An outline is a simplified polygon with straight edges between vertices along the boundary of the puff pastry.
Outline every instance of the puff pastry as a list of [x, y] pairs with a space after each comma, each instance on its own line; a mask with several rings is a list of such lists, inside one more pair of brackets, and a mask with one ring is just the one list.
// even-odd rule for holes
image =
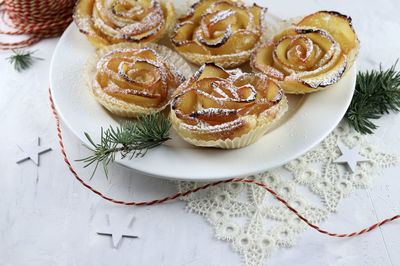
[[[346, 71], [351, 68], [358, 54], [359, 46], [359, 40], [352, 26], [351, 18], [337, 12], [329, 11], [320, 11], [300, 19], [297, 18], [284, 22], [276, 27], [275, 33], [274, 37], [256, 50], [251, 59], [251, 65], [255, 70], [263, 73], [277, 81], [282, 88], [287, 93], [302, 94], [321, 90], [339, 81]], [[282, 31], [281, 28], [285, 26], [289, 26]]]
[[249, 60], [251, 54], [259, 41], [263, 31], [266, 9], [256, 5], [250, 6], [245, 6], [241, 1], [224, 0], [220, 1], [208, 0], [200, 0], [191, 6], [186, 15], [179, 18], [178, 23], [174, 30], [171, 40], [174, 48], [190, 61], [196, 64], [201, 65], [206, 62], [213, 62], [225, 68], [237, 66]]
[[[118, 44], [106, 47], [101, 50], [93, 57], [89, 59], [85, 67], [86, 80], [95, 98], [100, 103], [113, 114], [125, 117], [134, 117], [140, 114], [154, 112], [159, 112], [169, 105], [172, 95], [175, 90], [186, 78], [171, 64], [156, 52], [164, 49], [169, 50], [168, 48], [154, 44], [148, 45], [152, 48], [140, 48], [136, 45], [126, 44]], [[184, 61], [179, 63], [185, 65]]]
[[196, 146], [225, 148], [226, 149], [239, 148], [251, 144], [264, 135], [273, 122], [277, 121], [287, 109], [287, 101], [280, 87], [272, 80], [263, 75], [245, 73], [238, 69], [227, 71], [213, 63], [205, 63], [197, 73], [181, 85], [174, 94], [170, 115], [173, 126], [177, 133], [186, 141]]
[[90, 41], [96, 46], [100, 48], [107, 45], [123, 42], [154, 42], [161, 38], [165, 32], [169, 30], [175, 15], [172, 3], [168, 2], [159, 2], [154, 0], [78, 0], [74, 10], [74, 20], [81, 32], [85, 34]]

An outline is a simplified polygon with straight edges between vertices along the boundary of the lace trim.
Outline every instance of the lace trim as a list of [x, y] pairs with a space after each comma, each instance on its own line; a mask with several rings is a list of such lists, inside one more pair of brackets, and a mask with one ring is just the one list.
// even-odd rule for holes
[[[399, 161], [399, 157], [382, 151], [368, 142], [366, 138], [349, 127], [346, 123], [342, 122], [332, 133], [315, 148], [302, 156], [278, 169], [260, 174], [251, 177], [262, 183], [267, 184], [313, 223], [318, 223], [327, 219], [331, 213], [336, 212], [340, 206], [343, 198], [351, 194], [355, 188], [366, 188], [372, 175], [377, 173], [381, 169], [396, 165]], [[187, 202], [187, 210], [204, 216], [215, 229], [217, 238], [231, 243], [234, 250], [242, 255], [244, 265], [263, 265], [266, 258], [279, 248], [294, 246], [297, 235], [306, 229], [306, 225], [283, 205], [278, 202], [266, 191], [250, 184], [238, 183], [231, 183], [212, 188], [201, 193], [192, 194], [182, 199]], [[360, 154], [366, 157], [371, 161], [359, 163], [354, 173], [350, 172], [346, 166], [332, 162], [341, 155], [337, 142], [341, 142], [350, 148], [360, 144]], [[188, 182], [177, 182], [179, 193], [204, 185], [204, 183]]]

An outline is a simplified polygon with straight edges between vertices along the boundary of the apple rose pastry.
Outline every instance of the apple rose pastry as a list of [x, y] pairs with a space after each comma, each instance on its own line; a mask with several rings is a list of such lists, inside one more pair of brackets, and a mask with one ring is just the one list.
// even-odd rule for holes
[[175, 15], [173, 5], [168, 2], [160, 2], [153, 0], [78, 0], [75, 7], [74, 14], [74, 19], [80, 31], [85, 34], [90, 41], [97, 47], [101, 47], [112, 44], [123, 42], [154, 42], [158, 40], [169, 27]]
[[149, 48], [140, 48], [136, 45], [128, 44], [117, 44], [103, 48], [99, 52], [89, 59], [85, 67], [87, 83], [96, 99], [100, 103], [113, 114], [125, 117], [134, 117], [140, 114], [154, 112], [159, 112], [169, 105], [171, 99], [174, 91], [186, 78], [171, 64], [156, 52], [156, 50], [165, 53], [169, 51], [174, 54], [166, 54], [170, 57], [179, 57], [173, 61], [181, 65], [181, 68], [189, 70], [190, 68], [179, 55], [165, 47], [154, 44], [146, 44], [155, 49]]
[[175, 49], [190, 61], [196, 64], [201, 65], [206, 62], [213, 62], [223, 67], [235, 67], [247, 61], [250, 57], [261, 37], [266, 9], [255, 5], [248, 7], [237, 1], [225, 0], [221, 1], [207, 0], [201, 0], [192, 5], [187, 14], [179, 19], [171, 39]]
[[[286, 93], [302, 94], [321, 90], [339, 81], [347, 69], [350, 69], [358, 54], [359, 46], [359, 41], [352, 27], [351, 18], [336, 12], [320, 11], [304, 18], [290, 27], [277, 34], [263, 45], [259, 47], [253, 55], [251, 60], [251, 64], [254, 69], [263, 73], [277, 81], [278, 83]], [[283, 25], [291, 24], [290, 22], [283, 22]]]
[[174, 128], [184, 140], [196, 146], [225, 148], [226, 149], [239, 148], [253, 143], [264, 135], [273, 122], [277, 121], [287, 109], [287, 101], [280, 87], [272, 80], [263, 75], [245, 73], [239, 70], [226, 71], [213, 63], [205, 63], [197, 73], [179, 87], [175, 93], [171, 106], [171, 120]]

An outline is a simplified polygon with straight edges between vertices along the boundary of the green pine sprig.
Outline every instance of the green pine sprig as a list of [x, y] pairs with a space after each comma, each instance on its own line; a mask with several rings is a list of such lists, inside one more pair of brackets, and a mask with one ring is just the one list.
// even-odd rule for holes
[[394, 65], [387, 70], [383, 70], [381, 65], [379, 70], [360, 72], [357, 75], [355, 92], [351, 103], [345, 115], [349, 124], [362, 134], [372, 134], [377, 127], [373, 120], [377, 119], [391, 111], [399, 112], [400, 108], [400, 72], [396, 70], [397, 60]]
[[86, 167], [95, 164], [95, 167], [91, 177], [93, 177], [99, 165], [102, 164], [107, 178], [108, 178], [108, 165], [115, 161], [116, 154], [120, 153], [123, 159], [128, 156], [131, 159], [135, 157], [143, 157], [147, 152], [150, 149], [160, 145], [169, 139], [169, 132], [171, 125], [169, 118], [162, 114], [156, 113], [151, 113], [147, 115], [141, 115], [135, 122], [129, 121], [115, 128], [111, 126], [105, 130], [101, 127], [101, 139], [99, 144], [96, 144], [89, 135], [88, 133], [84, 133], [91, 145], [91, 146], [84, 145], [94, 153], [91, 156], [78, 160], [84, 162]]
[[12, 52], [13, 50], [14, 55], [10, 56], [11, 57], [6, 58], [9, 62], [9, 63], [13, 65], [15, 70], [19, 72], [23, 70], [27, 69], [33, 64], [34, 60], [43, 60], [42, 58], [36, 57], [32, 55], [37, 51], [32, 51], [14, 50], [13, 48]]

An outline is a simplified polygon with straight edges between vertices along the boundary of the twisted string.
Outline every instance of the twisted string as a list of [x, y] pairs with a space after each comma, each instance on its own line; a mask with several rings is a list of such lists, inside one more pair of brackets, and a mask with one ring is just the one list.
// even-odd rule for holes
[[50, 38], [60, 36], [72, 20], [72, 14], [75, 1], [76, 0], [5, 0], [0, 2], [1, 19], [5, 25], [16, 30], [8, 31], [0, 30], [0, 34], [11, 35], [20, 35], [25, 34], [30, 35], [28, 39], [22, 41], [9, 43], [10, 42], [0, 42], [0, 49], [6, 50], [9, 49], [18, 49], [30, 46], [44, 38]]
[[300, 219], [312, 228], [321, 233], [329, 236], [345, 238], [346, 237], [351, 237], [363, 234], [373, 230], [382, 225], [400, 218], [400, 214], [382, 221], [360, 231], [346, 234], [331, 233], [318, 227], [318, 226], [312, 223], [289, 204], [274, 191], [267, 186], [252, 179], [236, 178], [210, 183], [192, 190], [170, 196], [164, 198], [151, 201], [137, 202], [128, 202], [116, 200], [106, 196], [83, 181], [74, 170], [67, 157], [64, 147], [59, 118], [55, 108], [50, 88], [49, 90], [49, 98], [53, 114], [56, 121], [59, 143], [64, 160], [74, 177], [84, 186], [96, 194], [104, 199], [117, 204], [126, 205], [141, 206], [146, 205], [146, 206], [158, 204], [189, 195], [208, 188], [217, 186], [221, 184], [244, 182], [256, 185], [266, 190], [279, 201], [283, 204]]

